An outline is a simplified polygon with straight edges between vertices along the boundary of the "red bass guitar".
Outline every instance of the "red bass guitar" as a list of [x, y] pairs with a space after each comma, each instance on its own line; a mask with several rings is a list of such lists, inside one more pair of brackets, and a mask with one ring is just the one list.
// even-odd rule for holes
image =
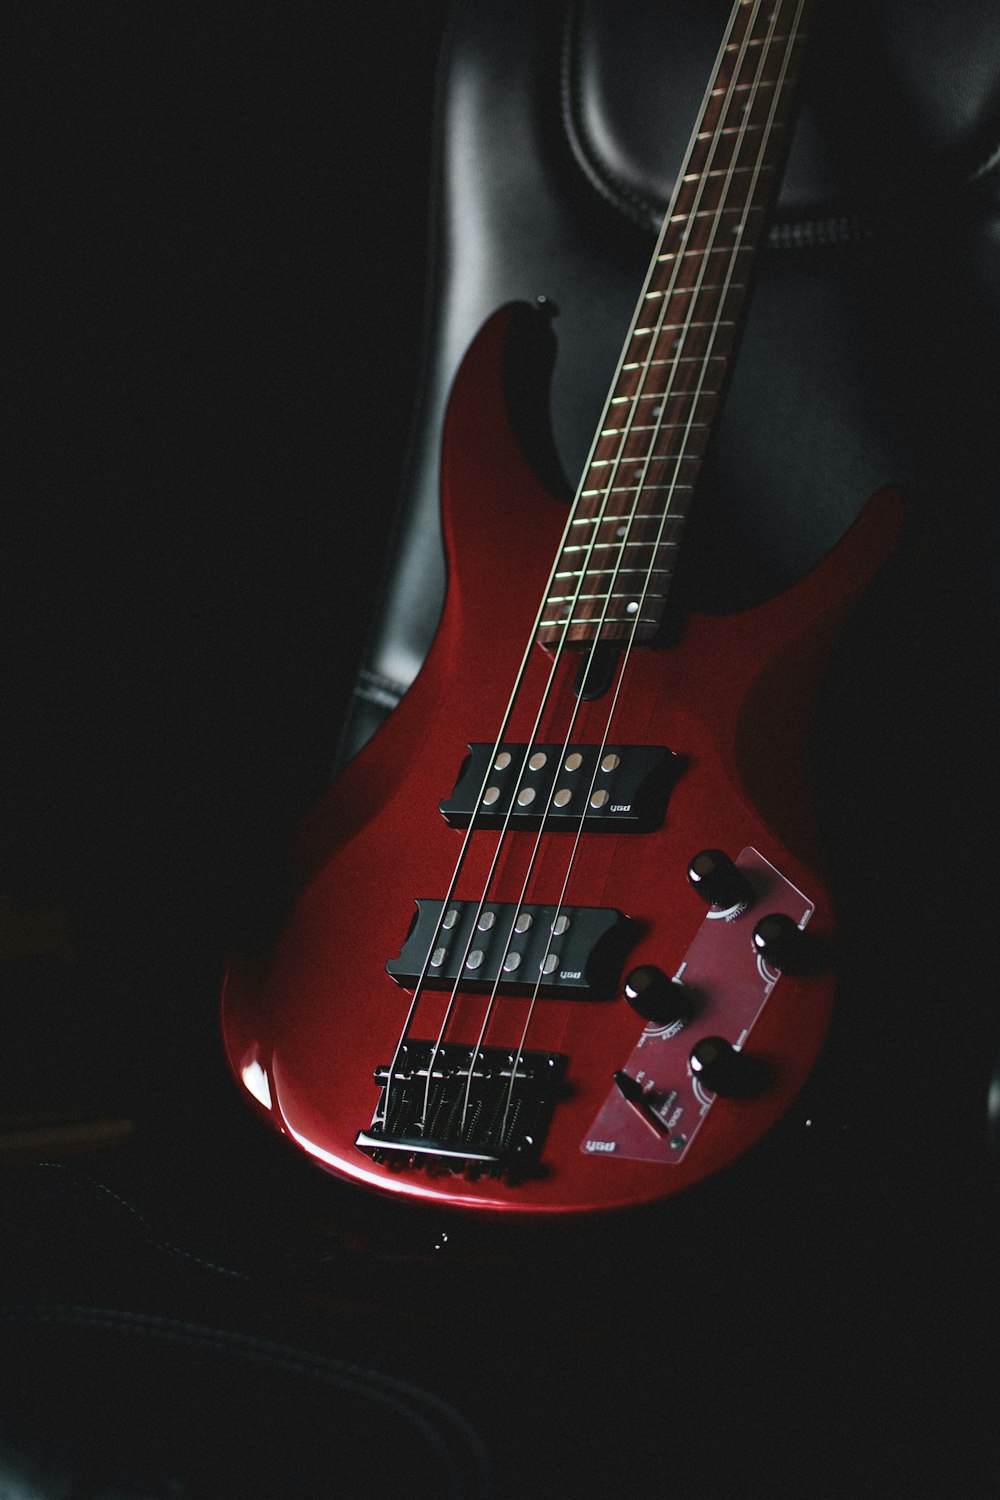
[[297, 895], [267, 962], [231, 961], [222, 1004], [225, 1045], [236, 1078], [269, 1121], [330, 1172], [383, 1192], [471, 1211], [536, 1215], [592, 1212], [659, 1200], [703, 1179], [746, 1151], [773, 1126], [811, 1072], [833, 1008], [833, 911], [819, 876], [803, 766], [811, 702], [825, 656], [852, 601], [889, 554], [899, 522], [896, 496], [876, 495], [832, 555], [784, 595], [737, 616], [670, 619], [666, 602], [679, 542], [734, 347], [760, 233], [782, 163], [804, 35], [804, 0], [741, 0], [734, 6], [576, 496], [569, 511], [542, 488], [519, 451], [506, 413], [502, 374], [512, 308], [498, 311], [472, 344], [455, 382], [444, 432], [441, 497], [450, 576], [444, 615], [426, 664], [406, 698], [306, 820], [297, 841]]

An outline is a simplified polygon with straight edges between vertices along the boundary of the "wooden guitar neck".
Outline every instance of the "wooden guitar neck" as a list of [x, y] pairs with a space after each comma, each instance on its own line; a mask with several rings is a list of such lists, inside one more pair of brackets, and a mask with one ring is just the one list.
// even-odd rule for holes
[[660, 624], [683, 525], [733, 352], [748, 292], [755, 253], [784, 158], [805, 37], [806, 0], [739, 0], [733, 11], [644, 284], [566, 530], [538, 632], [543, 645], [608, 641], [641, 642], [655, 635]]

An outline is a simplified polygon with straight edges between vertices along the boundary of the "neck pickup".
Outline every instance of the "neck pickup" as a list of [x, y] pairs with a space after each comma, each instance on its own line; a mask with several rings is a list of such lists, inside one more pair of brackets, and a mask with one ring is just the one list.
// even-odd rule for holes
[[471, 744], [453, 793], [438, 805], [450, 827], [467, 828], [474, 817], [478, 828], [538, 829], [544, 824], [546, 831], [576, 833], [583, 825], [588, 832], [644, 833], [661, 827], [670, 795], [684, 765], [683, 759], [665, 746], [520, 744], [491, 745]]

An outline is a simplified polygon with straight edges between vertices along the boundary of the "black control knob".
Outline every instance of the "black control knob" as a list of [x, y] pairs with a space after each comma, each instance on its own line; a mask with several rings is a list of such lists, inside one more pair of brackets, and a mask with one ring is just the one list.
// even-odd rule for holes
[[752, 934], [752, 946], [770, 968], [793, 974], [808, 974], [825, 967], [827, 960], [820, 939], [808, 934], [796, 924], [793, 918], [784, 913], [777, 912], [766, 915], [757, 922]]
[[710, 1092], [725, 1097], [752, 1097], [764, 1091], [769, 1081], [768, 1070], [760, 1061], [735, 1048], [731, 1043], [718, 1036], [709, 1036], [701, 1039], [690, 1052], [689, 1061], [692, 1073]]
[[626, 999], [643, 1018], [658, 1025], [666, 1025], [689, 1020], [694, 1010], [693, 998], [687, 987], [680, 981], [671, 979], [657, 966], [643, 965], [632, 970], [625, 979], [624, 991]]
[[706, 903], [724, 909], [739, 907], [746, 909], [754, 899], [753, 888], [745, 873], [739, 869], [728, 855], [717, 849], [706, 849], [695, 855], [688, 866], [688, 879], [692, 887]]

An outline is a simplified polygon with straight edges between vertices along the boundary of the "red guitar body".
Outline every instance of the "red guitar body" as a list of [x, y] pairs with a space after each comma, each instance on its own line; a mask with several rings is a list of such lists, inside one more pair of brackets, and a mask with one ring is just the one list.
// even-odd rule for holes
[[[504, 309], [486, 324], [463, 362], [451, 399], [444, 438], [442, 507], [450, 574], [445, 608], [432, 651], [406, 698], [308, 817], [296, 841], [296, 895], [279, 940], [266, 962], [231, 962], [224, 990], [223, 1031], [231, 1068], [268, 1120], [330, 1171], [368, 1187], [462, 1210], [531, 1215], [598, 1212], [663, 1199], [731, 1163], [765, 1134], [785, 1111], [814, 1064], [831, 1016], [835, 973], [781, 974], [743, 1038], [745, 1049], [767, 1067], [768, 1086], [752, 1097], [705, 1099], [691, 1141], [674, 1155], [637, 1111], [631, 1126], [660, 1159], [639, 1159], [595, 1138], [595, 1125], [646, 1026], [622, 996], [595, 1001], [543, 998], [534, 1008], [526, 1046], [568, 1058], [565, 1093], [553, 1111], [537, 1173], [521, 1181], [381, 1163], [354, 1143], [370, 1127], [380, 1092], [373, 1075], [392, 1058], [412, 997], [385, 972], [407, 938], [418, 898], [445, 899], [464, 835], [446, 825], [438, 803], [450, 794], [469, 742], [495, 742], [567, 514], [534, 478], [510, 430], [501, 375], [512, 310]], [[899, 499], [886, 491], [875, 497], [837, 548], [805, 579], [771, 602], [731, 617], [688, 617], [678, 644], [631, 653], [614, 710], [610, 739], [634, 745], [666, 745], [684, 759], [661, 828], [643, 834], [583, 833], [565, 898], [578, 906], [616, 908], [636, 923], [624, 969], [649, 963], [674, 976], [706, 924], [706, 908], [687, 883], [688, 860], [702, 848], [752, 852], [812, 907], [808, 928], [832, 940], [833, 914], [821, 882], [807, 791], [806, 740], [815, 688], [826, 654], [853, 599], [888, 557], [899, 526]], [[562, 743], [575, 708], [574, 741], [601, 744], [608, 730], [610, 695], [581, 705], [571, 689], [579, 657], [567, 651], [536, 741]], [[525, 899], [558, 902], [573, 840], [569, 833], [547, 834]], [[518, 902], [536, 834], [509, 831], [489, 894], [496, 901]], [[506, 739], [528, 741], [553, 658], [535, 644]], [[474, 833], [455, 896], [479, 902], [499, 834]], [[485, 1039], [492, 1047], [517, 1048], [530, 1001], [501, 995]], [[684, 1073], [693, 1039], [721, 1029], [709, 986], [707, 1008], [661, 1043]], [[479, 1036], [489, 995], [459, 992], [447, 1039], [473, 1046]], [[413, 1035], [433, 1041], [444, 1016], [448, 993], [422, 993]], [[750, 913], [738, 949], [749, 952]]]

